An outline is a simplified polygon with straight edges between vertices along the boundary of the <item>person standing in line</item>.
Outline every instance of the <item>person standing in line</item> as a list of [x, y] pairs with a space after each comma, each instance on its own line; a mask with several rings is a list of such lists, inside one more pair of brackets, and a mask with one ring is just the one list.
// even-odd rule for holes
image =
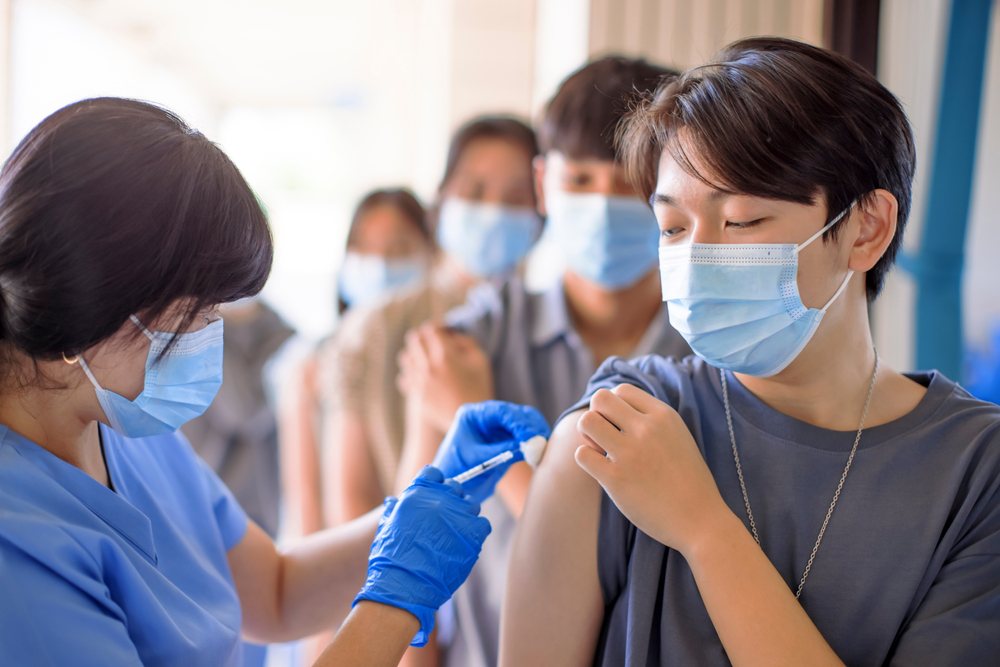
[[404, 438], [405, 400], [396, 387], [396, 355], [403, 349], [405, 332], [432, 318], [439, 317], [463, 301], [469, 287], [492, 276], [515, 270], [538, 236], [540, 230], [531, 178], [531, 161], [538, 152], [533, 131], [521, 121], [505, 117], [487, 117], [471, 121], [457, 131], [451, 143], [438, 198], [431, 216], [440, 250], [433, 259], [429, 275], [422, 283], [348, 314], [318, 354], [317, 383], [320, 389], [323, 434], [320, 450], [321, 487], [318, 494], [302, 499], [324, 526], [333, 526], [357, 517], [378, 506], [385, 495], [393, 492]]
[[[460, 405], [495, 398], [537, 407], [551, 423], [579, 398], [595, 368], [609, 356], [635, 357], [650, 353], [684, 358], [691, 350], [671, 324], [660, 298], [660, 279], [656, 268], [659, 232], [652, 212], [628, 182], [613, 145], [613, 132], [638, 92], [651, 91], [676, 72], [635, 59], [612, 56], [592, 62], [566, 78], [547, 106], [538, 132], [543, 153], [534, 163], [540, 211], [547, 215], [547, 233], [565, 256], [567, 267], [558, 283], [543, 293], [530, 293], [518, 275], [500, 285], [486, 284], [472, 291], [466, 304], [447, 314], [442, 325], [427, 325], [408, 335], [400, 380], [414, 413], [408, 423], [407, 445], [396, 488], [406, 485], [405, 477], [430, 461]], [[455, 627], [441, 663], [447, 666], [494, 667], [498, 660], [501, 606], [512, 536], [527, 494], [532, 470], [521, 462], [498, 484], [498, 495], [482, 506], [495, 531], [468, 580], [453, 599]]]
[[[435, 249], [425, 210], [412, 192], [404, 188], [376, 190], [366, 195], [356, 207], [348, 232], [345, 256], [337, 277], [337, 312], [342, 319], [351, 308], [365, 307], [423, 280], [429, 269]], [[306, 354], [281, 384], [278, 400], [281, 484], [285, 507], [283, 535], [289, 537], [304, 536], [323, 528], [321, 492], [320, 444], [322, 436], [322, 414], [319, 381], [319, 349], [329, 345], [334, 333]]]

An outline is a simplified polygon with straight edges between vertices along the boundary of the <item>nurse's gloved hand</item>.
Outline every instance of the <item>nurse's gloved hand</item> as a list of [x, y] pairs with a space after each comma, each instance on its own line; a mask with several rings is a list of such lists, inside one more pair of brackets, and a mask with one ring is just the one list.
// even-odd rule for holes
[[412, 646], [424, 646], [434, 628], [434, 614], [465, 580], [478, 558], [483, 542], [492, 530], [487, 519], [479, 517], [480, 503], [463, 496], [462, 485], [452, 481], [446, 483], [444, 475], [434, 467], [426, 466], [397, 500], [389, 497], [385, 503], [385, 510], [370, 552], [367, 581], [354, 602], [369, 600], [401, 608], [414, 614], [420, 622], [420, 630], [411, 642]]
[[462, 484], [467, 495], [481, 503], [492, 495], [496, 485], [512, 464], [524, 458], [519, 448], [520, 444], [538, 435], [548, 438], [552, 431], [542, 414], [536, 408], [499, 401], [486, 401], [481, 403], [463, 405], [459, 410], [435, 457], [433, 465], [442, 471], [446, 478], [451, 478], [506, 451], [513, 450], [515, 455], [511, 461], [490, 470]]

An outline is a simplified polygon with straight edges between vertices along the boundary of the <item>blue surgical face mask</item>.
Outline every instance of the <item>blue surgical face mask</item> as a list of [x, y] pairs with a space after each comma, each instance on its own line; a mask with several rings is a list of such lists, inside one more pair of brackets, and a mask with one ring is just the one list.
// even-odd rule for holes
[[535, 209], [473, 202], [450, 197], [443, 204], [440, 211], [437, 233], [438, 242], [444, 250], [471, 273], [481, 277], [491, 276], [511, 269], [525, 257], [537, 239], [541, 229], [541, 219]]
[[714, 367], [759, 377], [769, 377], [783, 370], [802, 350], [814, 334], [826, 311], [846, 287], [853, 273], [850, 269], [841, 286], [822, 309], [807, 309], [801, 301], [796, 282], [799, 252], [819, 237], [850, 211], [850, 207], [803, 244], [692, 244], [661, 247], [659, 253], [663, 300], [667, 302], [670, 323], [685, 339], [697, 355]]
[[379, 255], [368, 255], [349, 251], [346, 254], [339, 273], [338, 287], [340, 297], [351, 307], [367, 305], [392, 291], [417, 282], [426, 272], [426, 259], [421, 255], [404, 258], [386, 258]]
[[176, 431], [181, 425], [202, 414], [212, 402], [223, 381], [223, 321], [219, 320], [196, 332], [177, 334], [173, 345], [163, 353], [176, 334], [148, 331], [133, 315], [132, 320], [151, 341], [145, 365], [144, 387], [139, 396], [133, 401], [101, 387], [81, 355], [78, 360], [96, 390], [97, 396], [112, 428], [122, 435], [131, 438], [155, 436]]
[[647, 205], [638, 198], [586, 193], [570, 193], [554, 188], [547, 188], [545, 200], [548, 229], [554, 243], [564, 254], [570, 268], [577, 274], [610, 290], [619, 290], [632, 286], [656, 266], [659, 232], [654, 214]]

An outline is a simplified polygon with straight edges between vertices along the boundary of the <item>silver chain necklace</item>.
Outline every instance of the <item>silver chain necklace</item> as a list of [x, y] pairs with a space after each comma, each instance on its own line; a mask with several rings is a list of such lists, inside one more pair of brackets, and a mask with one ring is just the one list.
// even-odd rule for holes
[[[858, 446], [863, 429], [874, 387], [879, 363], [878, 351], [875, 349], [875, 365], [857, 434], [845, 468], [835, 492], [830, 506], [823, 522], [816, 541], [795, 594], [796, 600], [800, 597], [807, 577], [811, 569], [822, 539], [840, 495]], [[751, 531], [758, 546], [760, 542], [750, 505], [744, 481], [733, 428], [728, 394], [727, 381], [725, 371], [720, 370], [724, 401], [728, 428], [732, 445], [736, 468], [749, 520]]]

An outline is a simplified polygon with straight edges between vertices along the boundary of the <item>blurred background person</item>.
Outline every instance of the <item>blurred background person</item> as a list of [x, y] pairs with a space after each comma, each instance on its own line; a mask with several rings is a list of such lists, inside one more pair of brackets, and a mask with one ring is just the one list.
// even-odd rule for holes
[[[446, 325], [428, 324], [409, 334], [401, 362], [400, 386], [407, 392], [408, 408], [406, 446], [396, 482], [431, 461], [458, 407], [467, 402], [501, 399], [537, 407], [551, 424], [579, 398], [595, 368], [609, 356], [631, 358], [647, 354], [682, 357], [691, 353], [687, 343], [670, 325], [661, 294], [658, 266], [659, 229], [650, 207], [628, 183], [613, 144], [614, 131], [636, 94], [654, 90], [663, 78], [677, 73], [639, 59], [610, 56], [590, 63], [565, 80], [545, 109], [538, 136], [544, 154], [533, 161], [540, 211], [547, 215], [547, 234], [564, 255], [567, 267], [554, 287], [540, 293], [529, 292], [520, 276], [512, 275], [502, 284], [485, 284], [471, 291], [467, 303], [445, 316]], [[489, 517], [494, 530], [473, 573], [454, 598], [455, 629], [442, 664], [473, 667], [497, 665], [499, 643], [499, 618], [513, 531], [527, 493], [532, 471], [525, 463], [517, 463], [498, 485], [497, 496], [483, 504], [483, 515]]]
[[[416, 286], [358, 311], [348, 312], [335, 335], [320, 347], [318, 375], [322, 405], [321, 488], [319, 494], [303, 499], [328, 527], [355, 518], [379, 505], [385, 496], [393, 492], [404, 427], [404, 402], [395, 385], [397, 372], [396, 355], [402, 350], [405, 332], [463, 302], [467, 289], [495, 272], [510, 271], [529, 249], [531, 243], [505, 246], [511, 251], [504, 262], [476, 263], [491, 256], [479, 250], [484, 243], [494, 244], [493, 235], [523, 237], [521, 220], [509, 221], [536, 205], [531, 178], [531, 160], [538, 154], [534, 134], [523, 122], [511, 118], [489, 117], [470, 122], [454, 135], [434, 214], [443, 229], [455, 214], [454, 236], [438, 231], [444, 247], [436, 254], [426, 280]], [[462, 215], [450, 213], [453, 203], [463, 207]], [[477, 222], [473, 216], [479, 212], [491, 218]]]
[[[506, 117], [485, 117], [469, 122], [456, 132], [450, 144], [446, 166], [432, 217], [436, 220], [437, 250], [421, 283], [347, 312], [336, 333], [321, 344], [312, 362], [305, 365], [295, 387], [314, 389], [310, 397], [289, 395], [291, 409], [282, 410], [284, 460], [289, 460], [285, 481], [287, 512], [302, 535], [339, 524], [367, 513], [393, 492], [404, 432], [405, 403], [396, 386], [397, 354], [403, 349], [405, 332], [432, 318], [439, 318], [464, 300], [468, 289], [485, 278], [514, 271], [540, 234], [541, 222], [536, 212], [531, 165], [538, 152], [533, 130], [520, 120]], [[307, 650], [315, 653], [325, 644], [325, 636]]]
[[368, 305], [392, 292], [419, 282], [426, 273], [433, 250], [426, 212], [414, 194], [407, 188], [377, 190], [364, 197], [354, 213], [348, 235], [346, 252], [338, 276], [338, 313], [343, 314], [348, 308]]
[[[342, 316], [351, 308], [370, 304], [395, 291], [420, 282], [426, 275], [435, 250], [424, 208], [409, 189], [397, 188], [375, 190], [364, 197], [355, 210], [347, 236], [346, 252], [337, 277], [337, 311]], [[282, 383], [280, 428], [282, 484], [285, 506], [283, 534], [290, 537], [311, 534], [324, 526], [320, 509], [320, 466], [319, 445], [323, 428], [317, 377], [319, 364], [317, 349], [313, 349], [292, 371], [288, 381]]]
[[204, 414], [184, 424], [181, 429], [199, 455], [220, 477], [252, 519], [273, 539], [277, 536], [279, 523], [280, 493], [277, 422], [271, 389], [268, 385], [266, 369], [271, 359], [295, 333], [278, 314], [257, 297], [220, 306], [220, 314], [224, 320], [223, 383], [217, 395]]

